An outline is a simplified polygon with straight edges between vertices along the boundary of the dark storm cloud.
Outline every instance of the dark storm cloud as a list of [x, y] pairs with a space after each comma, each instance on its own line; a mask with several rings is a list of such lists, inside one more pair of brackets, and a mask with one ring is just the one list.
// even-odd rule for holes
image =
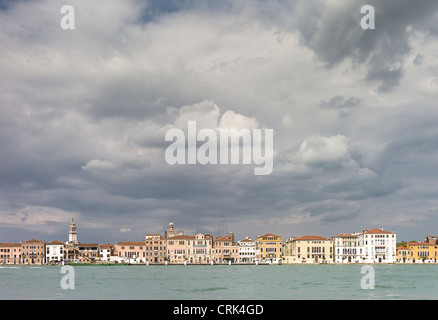
[[17, 3], [21, 2], [36, 1], [34, 0], [0, 0], [0, 10], [7, 10], [12, 6]]
[[323, 101], [318, 105], [322, 108], [325, 108], [334, 110], [338, 112], [340, 117], [341, 117], [345, 116], [349, 114], [352, 108], [358, 107], [361, 103], [361, 102], [360, 98], [355, 97], [351, 97], [347, 99], [346, 100], [343, 96], [337, 95], [332, 98], [328, 101]]
[[213, 10], [217, 8], [229, 7], [228, 1], [194, 0], [168, 0], [164, 1], [160, 0], [154, 0], [142, 1], [138, 1], [139, 5], [143, 6], [140, 16], [139, 21], [142, 23], [153, 21], [155, 21], [164, 15], [192, 9], [197, 10]]
[[[297, 7], [303, 14], [301, 19], [297, 20], [295, 26], [302, 35], [303, 43], [313, 50], [326, 64], [329, 69], [348, 58], [358, 65], [365, 65], [367, 72], [365, 79], [370, 81], [379, 83], [378, 90], [382, 92], [388, 92], [398, 85], [404, 73], [403, 69], [404, 61], [411, 48], [408, 40], [411, 30], [433, 31], [438, 3], [432, 0], [413, 1], [405, 0], [403, 1], [368, 1], [366, 5], [372, 5], [375, 9], [375, 17], [376, 25], [374, 30], [362, 30], [359, 23], [362, 16], [359, 9], [365, 4], [360, 1], [348, 1], [327, 5], [326, 1], [306, 2], [297, 1]], [[304, 19], [309, 15], [311, 19]]]

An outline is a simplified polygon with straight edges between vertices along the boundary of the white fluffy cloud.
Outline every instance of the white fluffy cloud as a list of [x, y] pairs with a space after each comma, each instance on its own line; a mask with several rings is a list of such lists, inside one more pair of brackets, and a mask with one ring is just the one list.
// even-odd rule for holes
[[290, 160], [294, 163], [311, 165], [310, 166], [328, 163], [339, 162], [343, 162], [349, 159], [350, 157], [348, 149], [348, 138], [341, 135], [326, 137], [318, 135], [312, 135], [302, 142], [295, 156]]

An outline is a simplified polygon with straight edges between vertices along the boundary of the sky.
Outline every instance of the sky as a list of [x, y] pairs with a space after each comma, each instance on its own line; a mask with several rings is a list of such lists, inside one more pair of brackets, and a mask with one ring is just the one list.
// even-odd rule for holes
[[[223, 220], [226, 232], [234, 232], [236, 240], [271, 233], [287, 238], [308, 235], [332, 236], [376, 227], [396, 232], [398, 241], [421, 241], [428, 235], [438, 235], [438, 43], [438, 2], [434, 0], [288, 0], [215, 1], [203, 0], [107, 0], [103, 2], [76, 0], [70, 3], [74, 8], [74, 29], [63, 29], [60, 23], [65, 14], [59, 12], [66, 2], [54, 0], [0, 0], [0, 242], [17, 242], [33, 239], [66, 241], [71, 218], [76, 221], [79, 242], [100, 244], [122, 241], [142, 241], [148, 233], [164, 234], [170, 220], [186, 234], [204, 233], [216, 235]], [[198, 128], [223, 129], [273, 129], [273, 171], [267, 175], [254, 175], [255, 164], [168, 164], [164, 154], [171, 143], [164, 138], [171, 128], [186, 130], [188, 121], [196, 121]], [[375, 8], [375, 29], [362, 29], [360, 22], [364, 15], [360, 10], [366, 4]]]

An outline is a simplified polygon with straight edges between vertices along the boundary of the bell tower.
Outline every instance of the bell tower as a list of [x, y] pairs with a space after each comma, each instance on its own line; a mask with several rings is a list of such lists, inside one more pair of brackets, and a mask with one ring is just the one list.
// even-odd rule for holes
[[172, 219], [169, 223], [168, 231], [168, 235], [169, 237], [173, 237], [174, 235], [174, 225], [172, 221]]
[[68, 242], [71, 243], [78, 243], [77, 236], [77, 231], [76, 226], [74, 220], [73, 218], [70, 224], [69, 231], [69, 238]]

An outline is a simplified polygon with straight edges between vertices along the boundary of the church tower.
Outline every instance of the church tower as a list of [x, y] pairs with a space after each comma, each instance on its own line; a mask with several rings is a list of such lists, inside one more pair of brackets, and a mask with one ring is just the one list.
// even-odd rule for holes
[[69, 233], [69, 238], [68, 242], [71, 243], [78, 243], [77, 238], [77, 231], [76, 226], [74, 222], [74, 220], [73, 218], [70, 224]]
[[172, 221], [172, 219], [169, 223], [168, 231], [168, 235], [169, 237], [173, 237], [174, 235], [174, 225]]

